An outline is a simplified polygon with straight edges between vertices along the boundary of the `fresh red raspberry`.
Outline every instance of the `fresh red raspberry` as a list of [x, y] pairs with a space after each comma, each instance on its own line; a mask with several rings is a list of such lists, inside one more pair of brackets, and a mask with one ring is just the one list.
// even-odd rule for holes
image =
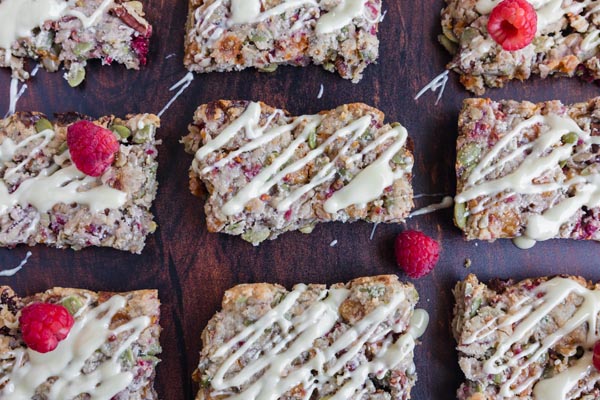
[[498, 43], [507, 51], [515, 51], [524, 48], [532, 42], [535, 36], [537, 29], [537, 13], [531, 4], [525, 0], [502, 0], [492, 11], [489, 17], [487, 29], [492, 38]]
[[88, 121], [78, 121], [68, 127], [67, 136], [67, 142], [70, 152], [71, 158], [77, 168], [82, 172], [88, 175], [96, 177], [101, 176], [113, 162], [115, 153], [119, 150], [119, 144], [113, 132]]
[[430, 273], [438, 261], [440, 248], [438, 242], [419, 231], [404, 231], [397, 236], [395, 243], [395, 253], [397, 264], [401, 268], [412, 278], [419, 278]]
[[22, 309], [19, 321], [23, 339], [29, 348], [40, 353], [46, 353], [55, 349], [58, 345], [59, 341], [64, 340], [68, 335], [74, 323], [73, 317], [64, 306], [56, 304], [40, 303], [33, 303]]
[[593, 349], [593, 364], [596, 369], [600, 371], [600, 341], [597, 341], [594, 346]]

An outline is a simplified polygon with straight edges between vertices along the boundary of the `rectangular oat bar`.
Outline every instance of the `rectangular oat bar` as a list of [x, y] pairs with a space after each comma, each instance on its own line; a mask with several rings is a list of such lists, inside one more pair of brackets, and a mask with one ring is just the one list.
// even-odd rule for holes
[[146, 236], [157, 228], [150, 210], [157, 188], [156, 174], [157, 166], [157, 156], [155, 132], [160, 123], [158, 118], [151, 114], [128, 115], [125, 119], [108, 116], [98, 118], [93, 124], [110, 129], [119, 137], [118, 148], [112, 163], [100, 177], [94, 177], [84, 174], [72, 162], [66, 140], [67, 130], [74, 122], [88, 118], [75, 113], [58, 115], [56, 122], [50, 122], [43, 114], [35, 112], [20, 112], [0, 121], [0, 247], [13, 247], [19, 244], [45, 244], [53, 247], [79, 249], [90, 246], [111, 247], [140, 254], [144, 246]]
[[240, 235], [243, 239], [256, 245], [267, 238], [274, 239], [281, 233], [292, 230], [309, 233], [317, 222], [367, 220], [373, 222], [403, 222], [413, 205], [411, 179], [413, 160], [406, 130], [399, 124], [384, 124], [384, 115], [381, 111], [360, 103], [346, 105], [314, 115], [291, 117], [286, 111], [273, 108], [262, 103], [222, 100], [200, 106], [196, 112], [188, 134], [182, 141], [187, 152], [196, 155], [190, 171], [190, 190], [197, 195], [202, 195], [203, 182], [209, 193], [205, 208], [209, 231]]
[[424, 310], [414, 309], [419, 295], [412, 284], [399, 282], [395, 274], [356, 279], [346, 284], [335, 284], [329, 288], [320, 284], [296, 285], [290, 292], [280, 285], [264, 283], [239, 285], [225, 292], [221, 309], [209, 322], [202, 334], [203, 347], [198, 368], [194, 373], [194, 379], [201, 385], [196, 400], [227, 399], [240, 399], [249, 400], [266, 398], [284, 400], [318, 399], [341, 400], [375, 400], [379, 399], [402, 400], [408, 399], [416, 380], [416, 371], [413, 359], [413, 351], [417, 341], [427, 327], [428, 315]]
[[527, 279], [521, 282], [494, 280], [488, 285], [482, 283], [473, 275], [469, 275], [464, 281], [458, 282], [454, 290], [456, 303], [454, 308], [453, 333], [456, 340], [460, 366], [466, 379], [457, 392], [458, 400], [498, 400], [507, 399], [540, 400], [595, 399], [600, 398], [600, 374], [594, 366], [594, 345], [600, 338], [597, 331], [600, 302], [600, 286], [580, 277], [568, 276]]
[[565, 106], [559, 101], [549, 101], [536, 104], [528, 102], [504, 101], [497, 102], [487, 99], [466, 99], [459, 117], [459, 136], [457, 142], [457, 195], [455, 199], [455, 224], [464, 231], [467, 240], [479, 239], [492, 241], [499, 238], [517, 238], [516, 244], [521, 247], [530, 247], [537, 241], [555, 238], [600, 240], [600, 97], [589, 101]]
[[142, 1], [86, 0], [75, 1], [57, 0], [3, 0], [0, 4], [0, 67], [11, 67], [14, 76], [22, 80], [30, 78], [24, 63], [28, 58], [38, 62], [45, 69], [52, 72], [57, 71], [62, 65], [67, 70], [65, 77], [71, 86], [78, 86], [85, 79], [85, 68], [89, 60], [100, 59], [105, 66], [114, 63], [124, 64], [128, 68], [137, 69], [146, 64], [149, 39], [152, 33], [152, 27], [145, 18]]
[[336, 71], [344, 78], [356, 82], [360, 81], [365, 67], [377, 61], [379, 41], [377, 37], [378, 25], [381, 18], [381, 0], [327, 0], [323, 1], [273, 0], [266, 1], [254, 0], [190, 0], [186, 34], [184, 64], [190, 71], [201, 72], [242, 70], [251, 66], [267, 72], [275, 70], [278, 65], [305, 66], [312, 62], [332, 72]]
[[[158, 398], [153, 386], [155, 375], [155, 368], [159, 361], [157, 357], [161, 350], [159, 335], [160, 304], [156, 290], [141, 290], [123, 293], [95, 292], [82, 289], [55, 288], [27, 297], [20, 297], [9, 287], [0, 285], [0, 397], [5, 400], [40, 399], [59, 399], [63, 400], [80, 399], [151, 400]], [[40, 328], [31, 309], [40, 303], [64, 306], [74, 321], [66, 335], [53, 350], [42, 353], [30, 348], [36, 346], [35, 332], [22, 333], [24, 329], [46, 329], [53, 314], [44, 314], [45, 328]], [[28, 313], [27, 328], [21, 324], [24, 310]], [[64, 321], [63, 317], [55, 322]]]
[[439, 41], [455, 56], [447, 67], [459, 73], [462, 84], [469, 90], [481, 96], [485, 91], [485, 87], [501, 87], [507, 82], [514, 79], [525, 80], [536, 74], [544, 79], [549, 76], [579, 76], [587, 81], [600, 80], [600, 48], [600, 8], [594, 0], [573, 1], [552, 0], [530, 1], [537, 13], [537, 31], [532, 43], [519, 50], [513, 51], [506, 51], [492, 39], [487, 29], [489, 15], [500, 0], [446, 0], [446, 6], [442, 12], [442, 34]]

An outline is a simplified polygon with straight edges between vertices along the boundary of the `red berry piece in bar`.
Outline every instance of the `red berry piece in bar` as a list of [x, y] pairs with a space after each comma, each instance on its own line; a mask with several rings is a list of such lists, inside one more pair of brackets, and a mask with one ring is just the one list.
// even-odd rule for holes
[[64, 306], [55, 304], [41, 303], [34, 303], [23, 308], [19, 319], [23, 340], [30, 349], [42, 353], [46, 353], [55, 349], [60, 341], [64, 340], [68, 335], [74, 323], [73, 317]]
[[101, 176], [113, 162], [115, 153], [119, 150], [119, 144], [114, 134], [109, 130], [88, 121], [79, 121], [68, 127], [67, 138], [67, 142], [70, 152], [71, 158], [77, 168], [82, 172], [88, 175], [96, 177]]
[[594, 346], [593, 349], [593, 364], [595, 368], [599, 371], [600, 371], [600, 341], [597, 341]]
[[523, 48], [529, 45], [534, 39], [537, 29], [537, 13], [531, 4], [525, 0], [504, 0], [497, 5], [492, 11], [489, 17], [487, 28], [490, 35], [504, 50], [511, 51], [515, 51]]
[[405, 231], [398, 235], [395, 242], [395, 251], [396, 261], [399, 267], [403, 269], [410, 278], [419, 278], [430, 273], [438, 261], [440, 248], [438, 242], [419, 231]]

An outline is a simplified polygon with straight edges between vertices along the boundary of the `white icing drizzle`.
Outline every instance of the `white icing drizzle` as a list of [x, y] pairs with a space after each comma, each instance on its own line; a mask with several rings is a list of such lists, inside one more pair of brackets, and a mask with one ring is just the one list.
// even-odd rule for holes
[[[588, 289], [572, 279], [556, 277], [539, 285], [516, 303], [505, 316], [493, 318], [469, 337], [463, 339], [463, 343], [467, 345], [483, 340], [495, 332], [504, 332], [498, 335], [500, 341], [491, 357], [484, 362], [483, 371], [489, 375], [502, 374], [508, 379], [500, 386], [500, 395], [504, 398], [516, 398], [535, 383], [533, 390], [534, 398], [538, 400], [565, 400], [573, 398], [567, 395], [577, 387], [578, 382], [589, 374], [592, 369], [592, 349], [596, 341], [600, 338], [598, 334], [598, 314], [600, 310], [600, 291]], [[587, 335], [585, 341], [579, 345], [584, 347], [584, 355], [565, 370], [548, 379], [542, 378], [543, 370], [539, 368], [534, 371], [530, 366], [546, 354], [549, 349], [582, 325], [587, 326]], [[530, 344], [520, 352], [511, 356], [506, 354], [515, 344], [527, 342], [529, 336], [533, 334], [535, 327], [558, 306], [564, 303], [567, 297], [572, 294], [582, 297], [582, 302], [568, 319], [557, 321], [560, 326], [542, 340]], [[517, 380], [522, 377], [526, 370], [528, 377], [524, 382], [517, 384]]]
[[442, 97], [448, 80], [449, 70], [446, 70], [437, 76], [429, 83], [418, 92], [414, 99], [417, 100], [425, 93], [430, 90], [435, 93], [438, 89], [440, 90], [437, 97], [435, 104], [438, 104]]
[[[289, 10], [306, 6], [313, 8], [319, 8], [321, 0], [285, 0], [281, 3], [271, 8], [261, 11], [263, 6], [262, 0], [231, 0], [231, 12], [228, 22], [230, 24], [254, 24], [284, 13]], [[323, 14], [318, 18], [315, 29], [317, 34], [327, 34], [335, 32], [350, 24], [354, 18], [364, 16], [365, 12], [365, 0], [340, 0], [339, 4], [334, 8], [328, 12]], [[216, 1], [196, 15], [197, 24], [200, 23], [198, 30], [204, 27], [205, 23], [214, 12], [217, 7], [221, 5], [221, 0]]]
[[[540, 215], [530, 216], [521, 238], [515, 241], [520, 248], [530, 248], [537, 241], [550, 239], [558, 234], [562, 225], [568, 221], [576, 212], [584, 206], [591, 208], [600, 206], [600, 178], [599, 174], [578, 175], [566, 181], [545, 183], [534, 183], [533, 180], [559, 167], [559, 163], [570, 158], [576, 146], [600, 143], [599, 138], [591, 137], [578, 126], [575, 121], [568, 117], [551, 114], [545, 116], [537, 115], [521, 122], [499, 140], [472, 171], [462, 192], [457, 194], [455, 201], [460, 204], [484, 196], [492, 196], [503, 193], [535, 194], [575, 188], [575, 194], [552, 206]], [[523, 145], [494, 161], [504, 150], [522, 134], [523, 130], [540, 124], [548, 127], [534, 142]], [[500, 172], [505, 164], [522, 156], [529, 152], [519, 166], [508, 174], [499, 178], [485, 181], [487, 175]], [[571, 144], [561, 142], [561, 136], [571, 132], [578, 134], [578, 142]], [[487, 206], [480, 200], [480, 207], [470, 211], [471, 213], [483, 211]]]
[[439, 210], [448, 208], [453, 206], [455, 200], [450, 196], [445, 196], [441, 202], [429, 205], [421, 208], [410, 213], [409, 218], [410, 218], [435, 212]]
[[127, 199], [126, 193], [103, 184], [90, 188], [90, 187], [98, 184], [98, 179], [84, 174], [73, 165], [63, 168], [53, 165], [40, 171], [39, 175], [23, 180], [16, 190], [10, 193], [4, 179], [11, 176], [17, 172], [50, 143], [55, 134], [52, 130], [45, 130], [23, 140], [17, 144], [11, 139], [6, 136], [0, 146], [0, 162], [5, 163], [13, 158], [17, 150], [43, 137], [42, 142], [33, 148], [24, 160], [14, 167], [6, 170], [0, 182], [0, 215], [18, 204], [25, 208], [29, 205], [34, 207], [40, 212], [47, 212], [56, 204], [61, 203], [70, 204], [75, 203], [87, 205], [92, 213], [107, 209], [115, 209], [121, 207]]
[[[12, 371], [7, 377], [8, 382], [1, 394], [3, 400], [20, 400], [32, 398], [37, 387], [51, 378], [56, 378], [50, 389], [48, 400], [59, 400], [70, 399], [87, 392], [92, 400], [108, 400], [126, 388], [134, 380], [131, 372], [121, 370], [120, 355], [135, 342], [150, 323], [150, 318], [146, 316], [138, 317], [114, 329], [110, 328], [111, 319], [127, 304], [124, 297], [116, 295], [95, 308], [78, 316], [66, 339], [60, 342], [55, 350], [42, 354], [28, 349], [19, 354]], [[123, 335], [128, 333], [128, 336], [109, 359], [97, 366], [95, 370], [84, 374], [82, 369], [89, 358], [113, 336]]]
[[9, 108], [4, 116], [5, 119], [16, 112], [16, 107], [19, 100], [27, 89], [27, 84], [23, 84], [19, 90], [18, 84], [19, 86], [19, 81], [17, 77], [12, 77], [9, 92]]
[[70, 10], [66, 15], [71, 15], [77, 17], [81, 21], [84, 28], [87, 29], [95, 25], [102, 14], [106, 12], [109, 7], [114, 3], [114, 0], [103, 0], [99, 7], [89, 16], [87, 16], [81, 12], [77, 10]]
[[[313, 349], [314, 356], [299, 367], [290, 365], [296, 358], [313, 348], [314, 341], [330, 332], [339, 318], [339, 308], [350, 292], [344, 288], [334, 288], [322, 291], [318, 299], [299, 316], [289, 321], [285, 316], [306, 289], [306, 285], [297, 285], [278, 305], [219, 348], [213, 355], [212, 359], [222, 359], [219, 367], [211, 381], [214, 397], [225, 394], [232, 400], [268, 399], [275, 400], [294, 387], [300, 384], [306, 392], [305, 399], [309, 399], [313, 393], [335, 378], [341, 387], [329, 400], [345, 400], [354, 395], [366, 379], [368, 374], [382, 374], [398, 365], [412, 353], [416, 339], [422, 335], [428, 323], [428, 314], [422, 310], [415, 310], [408, 328], [395, 342], [390, 338], [385, 338], [390, 332], [401, 333], [404, 328], [399, 324], [388, 327], [380, 324], [390, 318], [401, 303], [406, 300], [403, 292], [396, 293], [388, 303], [383, 303], [341, 335], [325, 349]], [[266, 332], [276, 325], [283, 331], [278, 340], [269, 344], [270, 351], [251, 361], [236, 373], [229, 372], [232, 366], [239, 366], [238, 361]], [[364, 362], [349, 376], [336, 376], [366, 343], [373, 343], [381, 340], [381, 348], [370, 362]], [[234, 393], [231, 388], [246, 386], [240, 393]], [[255, 376], [262, 371], [261, 376], [255, 380]]]
[[178, 91], [169, 101], [157, 115], [160, 118], [170, 107], [177, 99], [190, 85], [194, 79], [194, 76], [192, 72], [188, 72], [182, 79], [169, 88], [170, 93], [171, 92], [178, 88], [180, 89]]
[[26, 254], [25, 258], [22, 260], [18, 266], [12, 269], [0, 271], [0, 276], [10, 277], [13, 276], [21, 270], [25, 265], [32, 254], [29, 250]]
[[[345, 156], [351, 145], [371, 124], [371, 116], [366, 115], [333, 133], [326, 140], [303, 157], [284, 167], [294, 155], [299, 146], [307, 140], [310, 134], [316, 130], [323, 117], [319, 115], [308, 115], [295, 118], [292, 123], [274, 127], [269, 129], [270, 123], [276, 114], [272, 114], [263, 126], [259, 126], [261, 111], [260, 104], [252, 102], [240, 116], [196, 152], [193, 167], [199, 174], [208, 174], [216, 168], [222, 168], [240, 154], [252, 151], [293, 130], [302, 123], [306, 123], [303, 130], [280, 155], [275, 158], [270, 165], [266, 166], [244, 187], [225, 203], [221, 210], [226, 216], [234, 215], [242, 211], [249, 201], [267, 192], [287, 175], [299, 170], [326, 151], [328, 147], [340, 138], [346, 138], [346, 143], [332, 160], [322, 167], [307, 183], [296, 188], [285, 197], [280, 199], [276, 205], [277, 211], [287, 211], [293, 203], [314, 188], [334, 178], [337, 171], [336, 164], [340, 158]], [[359, 153], [347, 158], [345, 162], [347, 166], [362, 160], [363, 156], [388, 141], [393, 141], [377, 160], [362, 170], [345, 186], [330, 197], [324, 204], [324, 210], [329, 213], [334, 213], [352, 205], [363, 207], [369, 202], [378, 198], [386, 188], [407, 172], [399, 167], [395, 172], [390, 165], [390, 161], [406, 143], [407, 133], [404, 127], [397, 126], [379, 137], [367, 146]], [[200, 170], [198, 163], [207, 156], [224, 146], [242, 131], [250, 141], [216, 162]]]

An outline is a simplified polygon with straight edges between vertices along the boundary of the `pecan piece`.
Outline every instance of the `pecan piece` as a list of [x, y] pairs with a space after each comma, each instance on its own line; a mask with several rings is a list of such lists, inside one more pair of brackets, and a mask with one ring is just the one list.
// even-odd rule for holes
[[144, 19], [139, 16], [131, 6], [126, 3], [113, 7], [112, 12], [126, 24], [138, 32], [143, 36], [146, 37], [151, 31], [148, 24]]

